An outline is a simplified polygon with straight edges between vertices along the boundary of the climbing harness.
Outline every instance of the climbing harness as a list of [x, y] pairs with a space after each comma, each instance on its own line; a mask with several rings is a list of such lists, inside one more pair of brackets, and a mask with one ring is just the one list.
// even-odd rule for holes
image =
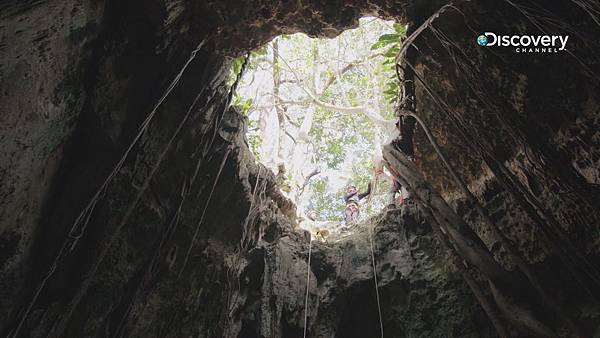
[[312, 236], [309, 231], [309, 249], [307, 267], [307, 277], [306, 290], [305, 303], [304, 324], [304, 330], [303, 337], [306, 338], [307, 336], [307, 329], [308, 309], [309, 289], [310, 277], [310, 273], [311, 269], [310, 269], [312, 245]]

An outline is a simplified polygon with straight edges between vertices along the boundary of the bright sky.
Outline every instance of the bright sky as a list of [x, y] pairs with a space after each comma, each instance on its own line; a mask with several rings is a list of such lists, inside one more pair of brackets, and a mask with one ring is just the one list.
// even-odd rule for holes
[[[373, 55], [382, 52], [370, 48], [384, 34], [394, 33], [393, 22], [368, 17], [360, 19], [359, 28], [345, 31], [334, 39], [312, 39], [300, 33], [277, 38], [281, 79], [279, 86], [279, 97], [286, 115], [286, 132], [280, 152], [282, 156], [278, 156], [280, 130], [275, 105], [273, 59], [274, 50], [273, 42], [254, 54], [237, 90], [240, 104], [252, 100], [247, 112], [249, 119], [248, 138], [253, 150], [262, 163], [278, 174], [277, 164], [282, 163], [286, 166], [289, 183], [292, 187], [289, 197], [296, 202], [301, 216], [314, 209], [317, 180], [326, 181], [326, 194], [338, 196], [350, 183], [359, 186], [359, 190], [367, 187], [357, 184], [357, 172], [362, 172], [365, 182], [371, 178], [368, 169], [376, 158], [380, 157], [380, 145], [388, 140], [393, 129], [389, 129], [393, 106], [382, 97], [383, 87], [391, 73], [382, 69], [383, 56]], [[333, 166], [315, 152], [320, 143], [314, 140], [325, 133], [326, 139], [340, 140], [351, 137], [353, 142], [340, 142], [342, 149], [338, 164]], [[298, 189], [305, 181], [306, 176], [317, 168], [321, 170], [320, 174], [314, 177], [300, 194]], [[387, 191], [379, 191], [380, 198], [374, 198], [374, 211], [379, 211], [383, 203], [381, 196]], [[361, 61], [360, 66], [345, 73], [341, 73], [349, 64]], [[331, 107], [320, 106], [312, 101], [309, 92]], [[339, 208], [340, 219], [343, 212], [344, 204], [336, 200], [333, 208]], [[365, 107], [361, 112], [345, 111], [343, 107]], [[348, 129], [355, 119], [358, 127]], [[326, 86], [333, 76], [336, 80]], [[310, 126], [307, 133], [302, 127]], [[342, 125], [334, 125], [350, 119]], [[337, 154], [335, 147], [331, 151]], [[376, 116], [375, 120], [368, 116]]]

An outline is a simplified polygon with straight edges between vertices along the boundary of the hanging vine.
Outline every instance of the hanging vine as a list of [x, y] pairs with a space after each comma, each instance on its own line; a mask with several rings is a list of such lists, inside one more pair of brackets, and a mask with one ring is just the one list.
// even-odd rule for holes
[[[384, 155], [388, 166], [402, 184], [412, 188], [420, 202], [432, 211], [429, 214], [447, 236], [447, 244], [451, 244], [456, 252], [476, 266], [488, 279], [497, 304], [508, 318], [537, 332], [548, 334], [550, 329], [545, 325], [538, 321], [513, 299], [495, 280], [499, 278], [505, 280], [506, 274], [483, 245], [481, 241], [473, 231], [459, 218], [452, 211], [439, 196], [416, 171], [416, 167], [411, 163], [405, 155], [397, 151], [393, 146], [387, 145]], [[420, 117], [415, 114], [414, 95], [414, 86], [405, 86], [401, 93], [402, 100], [398, 107], [398, 118], [407, 117], [414, 118], [424, 130], [427, 137], [436, 152], [453, 179], [476, 209], [486, 224], [491, 230], [496, 240], [500, 242], [527, 277], [534, 288], [549, 305], [565, 319], [565, 314], [562, 310], [543, 289], [539, 280], [529, 268], [520, 254], [500, 230], [454, 170], [441, 151], [429, 129]], [[433, 27], [433, 21], [444, 11], [453, 5], [449, 4], [444, 6], [428, 19], [407, 38], [398, 55], [396, 66], [404, 72], [404, 78], [400, 78], [400, 82], [414, 84], [414, 77], [418, 78], [422, 85], [427, 86], [418, 75], [410, 62], [406, 62], [408, 50], [420, 34], [428, 28], [433, 31], [436, 36], [446, 38], [442, 33]], [[481, 303], [494, 323], [501, 336], [506, 335], [499, 332], [505, 330], [498, 325], [496, 316], [491, 313], [489, 304]], [[482, 302], [481, 295], [473, 284], [473, 280], [463, 273], [463, 277], [472, 289], [478, 299]], [[568, 325], [577, 336], [583, 336], [572, 320], [568, 319]], [[517, 310], [526, 316], [519, 318], [511, 314], [509, 309], [513, 311]], [[445, 48], [449, 48], [449, 40], [444, 41], [440, 40]], [[507, 122], [501, 120], [504, 125], [508, 126]], [[430, 87], [425, 90], [431, 92]], [[451, 55], [456, 62], [456, 57]]]

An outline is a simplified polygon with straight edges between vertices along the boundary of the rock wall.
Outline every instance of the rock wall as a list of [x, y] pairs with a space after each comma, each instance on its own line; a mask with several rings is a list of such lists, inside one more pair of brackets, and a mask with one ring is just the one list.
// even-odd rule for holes
[[[308, 334], [313, 337], [368, 337], [381, 335], [374, 282], [369, 233], [374, 225], [374, 255], [376, 263], [384, 332], [386, 337], [430, 337], [434, 336], [489, 337], [494, 336], [487, 318], [478, 311], [475, 300], [452, 266], [448, 265], [448, 253], [438, 246], [434, 233], [415, 206], [388, 212], [383, 218], [370, 220], [359, 225], [355, 233], [312, 243], [308, 305]], [[259, 243], [260, 254], [252, 255], [257, 260], [248, 262], [247, 270], [263, 272], [252, 277], [259, 279], [253, 282], [251, 273], [244, 276], [246, 285], [240, 289], [242, 304], [236, 305], [228, 336], [251, 337], [285, 337], [302, 335], [304, 323], [305, 297], [307, 279], [308, 237], [290, 231], [275, 243]], [[260, 294], [255, 286], [262, 285]]]
[[[0, 4], [0, 203], [0, 334], [24, 336], [178, 336], [277, 337], [297, 336], [302, 332], [307, 235], [293, 231], [293, 206], [279, 194], [268, 171], [254, 162], [245, 142], [243, 117], [230, 108], [230, 59], [264, 43], [277, 34], [303, 31], [316, 36], [331, 36], [355, 24], [362, 14], [396, 19], [416, 27], [444, 3], [437, 1], [243, 1], [237, 2], [164, 0], [114, 2], [94, 0], [61, 1], [8, 0]], [[457, 2], [456, 8], [444, 15], [414, 43], [419, 47], [414, 66], [423, 81], [416, 83], [418, 113], [432, 129], [446, 154], [498, 224], [588, 336], [598, 335], [599, 304], [584, 290], [594, 286], [569, 274], [597, 268], [599, 248], [598, 215], [599, 116], [597, 23], [575, 2], [532, 2], [545, 15], [524, 15], [531, 4], [520, 1]], [[492, 326], [446, 257], [446, 250], [414, 210], [388, 214], [376, 226], [376, 253], [386, 337], [494, 336]], [[378, 328], [366, 234], [361, 232], [353, 241], [314, 245], [309, 317], [312, 336], [376, 336]], [[418, 127], [415, 136], [419, 168], [470, 224], [503, 265], [514, 271], [513, 263], [450, 180]], [[479, 48], [473, 41], [481, 31], [536, 32], [541, 28], [572, 34], [569, 53], [553, 55], [525, 55]], [[561, 228], [565, 236], [557, 249], [543, 234], [545, 224]], [[185, 65], [185, 72], [154, 114], [149, 114]], [[569, 259], [576, 253], [592, 263], [591, 267]], [[442, 109], [439, 97], [452, 109]], [[514, 336], [526, 335], [511, 327]]]

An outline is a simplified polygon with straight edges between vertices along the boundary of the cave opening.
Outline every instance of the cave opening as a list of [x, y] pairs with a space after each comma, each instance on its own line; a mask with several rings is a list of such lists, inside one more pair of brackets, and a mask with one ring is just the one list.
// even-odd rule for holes
[[376, 295], [374, 290], [369, 283], [365, 283], [366, 285], [362, 288], [348, 292], [347, 299], [347, 306], [345, 306], [340, 318], [340, 321], [338, 325], [336, 337], [341, 338], [376, 337], [380, 336], [379, 325], [379, 319], [377, 311]]
[[[382, 165], [381, 147], [397, 136], [396, 120], [394, 110], [397, 103], [399, 84], [396, 74], [394, 61], [406, 32], [406, 25], [373, 17], [362, 17], [355, 28], [346, 30], [334, 38], [312, 38], [302, 33], [278, 36], [251, 54], [234, 97], [234, 103], [247, 118], [247, 143], [256, 159], [276, 174], [276, 182], [281, 192], [297, 206], [296, 216], [300, 228], [309, 231], [314, 235], [335, 233], [352, 234], [354, 225], [359, 224], [378, 214], [396, 200], [395, 195], [390, 196], [392, 177]], [[351, 222], [346, 215], [346, 200], [350, 187], [355, 187], [359, 198], [359, 218]], [[239, 71], [240, 59], [234, 63], [233, 72]]]
[[[538, 2], [530, 0], [440, 2], [366, 1], [155, 1], [122, 5], [111, 2], [57, 1], [8, 1], [2, 10], [0, 44], [1, 103], [5, 113], [0, 190], [0, 332], [2, 336], [108, 336], [282, 337], [307, 335], [311, 337], [377, 337], [413, 337], [586, 337], [600, 334], [598, 247], [599, 117], [597, 32], [600, 7], [592, 0]], [[531, 34], [570, 34], [565, 53], [520, 53], [476, 40], [483, 32]], [[401, 128], [401, 137], [383, 152], [389, 169], [413, 193], [414, 203], [384, 214], [388, 181], [372, 177], [381, 145], [395, 136], [394, 117], [413, 119], [411, 128]], [[348, 240], [315, 241], [297, 228], [310, 230], [316, 239], [322, 226], [341, 229], [347, 205], [342, 198], [349, 184], [364, 192], [369, 181], [376, 183], [370, 199], [359, 200], [363, 222], [347, 231]], [[234, 85], [227, 80], [231, 58], [254, 49], [251, 57], [233, 61]], [[365, 14], [400, 20], [405, 26], [369, 17], [354, 22]], [[401, 85], [391, 70], [395, 54]], [[331, 38], [315, 40], [291, 31]], [[238, 88], [241, 69], [248, 69]]]

